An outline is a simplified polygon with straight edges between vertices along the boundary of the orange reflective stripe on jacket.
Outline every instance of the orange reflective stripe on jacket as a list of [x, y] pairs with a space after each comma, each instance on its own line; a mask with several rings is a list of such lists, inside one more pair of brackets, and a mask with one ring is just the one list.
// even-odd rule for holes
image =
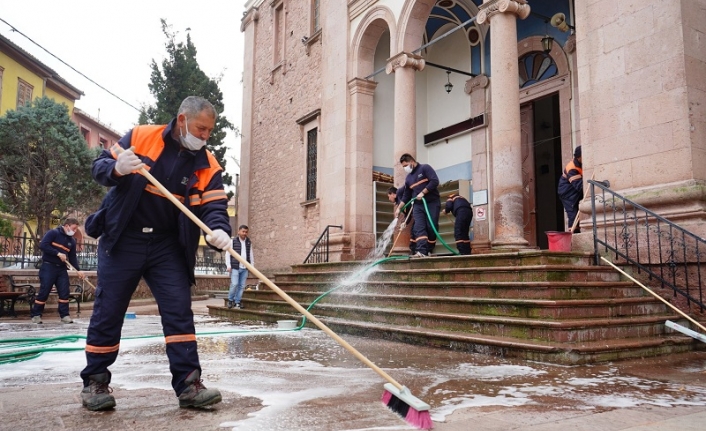
[[70, 249], [63, 245], [55, 242], [52, 242], [51, 245], [67, 252], [67, 253], [70, 252]]
[[[566, 166], [562, 174], [565, 179], [570, 183], [579, 179], [582, 179], [583, 172], [582, 167], [577, 167], [574, 163], [572, 159]], [[568, 177], [568, 173], [573, 170], [576, 170], [578, 173], [578, 175], [574, 175], [570, 177]]]

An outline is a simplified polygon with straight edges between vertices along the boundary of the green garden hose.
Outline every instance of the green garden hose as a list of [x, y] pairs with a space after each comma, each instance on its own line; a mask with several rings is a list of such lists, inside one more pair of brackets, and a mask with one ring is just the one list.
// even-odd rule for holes
[[[86, 339], [85, 335], [66, 335], [57, 337], [41, 338], [13, 338], [0, 340], [0, 365], [13, 363], [35, 359], [45, 352], [83, 351], [86, 347], [61, 347], [56, 345], [64, 343], [71, 343]], [[198, 333], [198, 336], [220, 335], [224, 334], [247, 333], [260, 334], [299, 331], [305, 326], [307, 317], [303, 316], [300, 324], [294, 329], [242, 330], [217, 331]], [[377, 260], [352, 275], [351, 279], [355, 279], [367, 270], [387, 261], [405, 259], [409, 259], [409, 256], [394, 256]], [[323, 293], [310, 304], [307, 311], [313, 308], [315, 304], [331, 293], [346, 285], [342, 284]], [[121, 340], [160, 338], [164, 336], [162, 334], [140, 336], [122, 337]]]

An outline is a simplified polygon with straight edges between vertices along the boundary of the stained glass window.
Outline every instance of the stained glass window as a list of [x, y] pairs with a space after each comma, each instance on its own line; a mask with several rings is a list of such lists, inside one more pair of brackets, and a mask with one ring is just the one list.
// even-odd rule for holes
[[558, 69], [551, 56], [543, 52], [537, 51], [532, 51], [519, 58], [519, 87], [524, 88], [554, 76], [558, 74]]

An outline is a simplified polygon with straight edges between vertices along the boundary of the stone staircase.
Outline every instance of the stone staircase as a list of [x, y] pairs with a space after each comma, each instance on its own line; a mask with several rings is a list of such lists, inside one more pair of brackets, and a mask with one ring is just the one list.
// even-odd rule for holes
[[[374, 267], [361, 282], [362, 263], [354, 262], [294, 265], [291, 273], [277, 273], [272, 281], [305, 308], [320, 298], [309, 311], [337, 333], [379, 338], [450, 349], [566, 364], [580, 364], [673, 353], [693, 350], [697, 342], [665, 327], [664, 321], [671, 320], [687, 326], [687, 321], [632, 282], [623, 280], [611, 267], [591, 266], [592, 256], [584, 253], [563, 253], [543, 251], [522, 251], [484, 255], [440, 257], [389, 261]], [[286, 319], [301, 319], [301, 315], [262, 283], [260, 290], [249, 290], [243, 295], [243, 310], [229, 309], [225, 306], [210, 307], [209, 314], [235, 320], [259, 320], [269, 322]], [[350, 275], [358, 273], [358, 280], [350, 280]]]

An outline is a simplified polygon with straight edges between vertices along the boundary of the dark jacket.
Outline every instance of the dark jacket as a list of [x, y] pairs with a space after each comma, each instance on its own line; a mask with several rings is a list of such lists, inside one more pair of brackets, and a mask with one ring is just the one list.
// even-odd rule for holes
[[[155, 193], [155, 189], [143, 175], [131, 174], [120, 177], [112, 176], [118, 154], [117, 149], [104, 150], [93, 162], [92, 173], [95, 180], [101, 185], [112, 187], [104, 199], [99, 210], [86, 220], [86, 232], [93, 237], [100, 236], [101, 246], [111, 251], [130, 221], [143, 193]], [[227, 209], [227, 196], [223, 188], [221, 173], [222, 169], [212, 154], [205, 147], [193, 153], [194, 161], [188, 172], [172, 172], [174, 176], [183, 177], [185, 181], [181, 197], [182, 203], [211, 229], [222, 229], [230, 235], [231, 231]], [[176, 145], [170, 134], [177, 120], [172, 120], [167, 126], [138, 126], [121, 138], [117, 145], [125, 149], [136, 147], [135, 152], [142, 160], [149, 171], [157, 163], [170, 163], [174, 161], [160, 159], [166, 145]], [[195, 264], [195, 256], [199, 241], [199, 227], [180, 211], [176, 225], [180, 243], [184, 246], [186, 259], [190, 272], [190, 277], [192, 284], [195, 279], [193, 272]], [[174, 222], [170, 220], [164, 224]]]
[[402, 200], [407, 203], [414, 198], [426, 188], [427, 192], [425, 199], [430, 200], [440, 200], [440, 196], [437, 188], [439, 184], [439, 180], [437, 175], [433, 168], [430, 165], [418, 163], [412, 171], [412, 172], [408, 174], [405, 180], [405, 191]]
[[[242, 252], [241, 247], [241, 242], [239, 236], [236, 236], [232, 241], [232, 246], [234, 251], [246, 260], [248, 263], [253, 264], [251, 260], [252, 244], [250, 238], [248, 237], [245, 238], [245, 253]], [[227, 254], [230, 261], [231, 268], [239, 268], [240, 262], [231, 255]]]
[[458, 211], [470, 211], [472, 216], [472, 210], [471, 205], [467, 199], [462, 196], [455, 194], [451, 194], [447, 199], [444, 209], [445, 213], [451, 213], [455, 216], [458, 216]]
[[583, 199], [583, 176], [582, 163], [575, 158], [567, 164], [559, 180], [557, 192], [560, 197], [565, 200], [577, 202]]
[[66, 255], [70, 264], [77, 270], [79, 270], [79, 266], [76, 253], [76, 240], [71, 236], [66, 235], [62, 225], [47, 232], [42, 239], [40, 243], [40, 248], [43, 253], [42, 258], [42, 262], [55, 264], [63, 266], [68, 269], [58, 256], [59, 252]]

